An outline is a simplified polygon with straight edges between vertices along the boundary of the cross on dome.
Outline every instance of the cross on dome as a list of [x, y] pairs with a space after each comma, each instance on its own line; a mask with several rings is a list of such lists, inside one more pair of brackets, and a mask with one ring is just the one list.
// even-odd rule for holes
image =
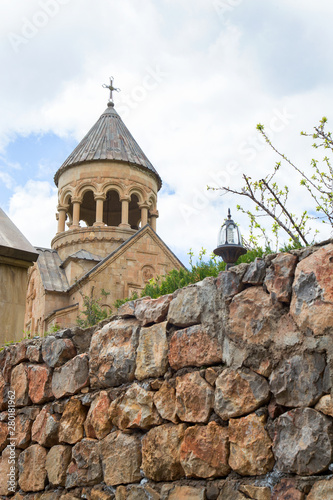
[[110, 83], [109, 85], [103, 84], [102, 87], [110, 90], [110, 95], [108, 103], [108, 106], [114, 106], [113, 99], [113, 91], [115, 91], [119, 92], [120, 90], [120, 89], [113, 86], [113, 82], [114, 78], [112, 77], [110, 77]]

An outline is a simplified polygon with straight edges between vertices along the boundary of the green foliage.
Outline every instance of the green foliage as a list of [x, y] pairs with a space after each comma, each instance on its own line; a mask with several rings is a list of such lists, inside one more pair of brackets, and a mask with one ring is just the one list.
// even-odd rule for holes
[[[76, 321], [79, 326], [83, 328], [86, 328], [94, 325], [108, 317], [108, 310], [104, 308], [104, 310], [100, 304], [102, 298], [108, 296], [111, 292], [107, 292], [102, 288], [101, 293], [102, 297], [96, 299], [93, 296], [94, 288], [92, 287], [90, 296], [83, 294], [80, 290], [80, 293], [83, 298], [83, 303], [84, 309], [80, 313]], [[86, 317], [82, 318], [81, 314], [82, 314]]]

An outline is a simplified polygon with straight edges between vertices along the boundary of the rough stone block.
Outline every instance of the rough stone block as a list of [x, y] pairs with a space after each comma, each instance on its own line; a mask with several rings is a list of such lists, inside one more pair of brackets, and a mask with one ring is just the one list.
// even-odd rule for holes
[[[61, 490], [54, 490], [52, 491], [48, 491], [44, 493], [40, 496], [38, 494], [38, 497], [34, 496], [34, 497], [35, 498], [30, 500], [34, 500], [38, 498], [38, 500], [59, 500], [62, 498], [63, 498]], [[26, 496], [24, 499], [24, 500], [28, 500]]]
[[37, 417], [32, 426], [31, 433], [31, 440], [37, 443], [42, 446], [50, 447], [58, 443], [58, 436], [60, 415], [52, 412], [50, 405], [46, 405], [40, 412]]
[[333, 334], [332, 314], [333, 300], [333, 284], [332, 280], [333, 270], [333, 242], [316, 251], [299, 263], [296, 268], [290, 311], [296, 323], [303, 332], [309, 329], [316, 335]]
[[185, 434], [186, 424], [175, 425], [171, 424], [164, 424], [150, 430], [143, 438], [142, 443], [142, 468], [146, 477], [155, 481], [172, 481], [180, 478], [184, 476], [184, 471], [180, 462], [180, 446]]
[[264, 281], [266, 273], [266, 264], [264, 260], [260, 258], [255, 258], [255, 260], [250, 263], [242, 279], [242, 282], [247, 284], [258, 285], [262, 284]]
[[29, 395], [32, 403], [36, 404], [40, 404], [53, 399], [52, 386], [52, 371], [45, 365], [28, 365]]
[[79, 327], [75, 327], [71, 329], [72, 336], [71, 339], [77, 351], [77, 354], [83, 354], [89, 351], [90, 346], [92, 337], [95, 332], [100, 328], [96, 325], [89, 328], [83, 329]]
[[101, 441], [101, 457], [105, 483], [109, 486], [139, 482], [141, 479], [140, 467], [141, 469], [141, 444], [139, 436], [131, 434], [126, 434], [118, 431], [111, 433]]
[[86, 354], [80, 354], [75, 357], [59, 368], [56, 368], [53, 374], [52, 381], [52, 391], [55, 397], [59, 399], [65, 396], [73, 395], [89, 384], [89, 356]]
[[299, 408], [285, 413], [278, 418], [275, 430], [275, 435], [273, 447], [273, 451], [277, 462], [277, 468], [281, 471], [301, 475], [314, 475], [326, 470], [331, 462], [332, 452], [332, 423], [330, 418], [311, 408]]
[[112, 421], [112, 423], [122, 430], [137, 428], [148, 429], [153, 426], [161, 424], [162, 420], [157, 411], [154, 405], [153, 400], [154, 393], [151, 391], [147, 391], [136, 384], [133, 384], [127, 391], [110, 404], [109, 416]]
[[176, 400], [177, 414], [180, 420], [188, 422], [201, 423], [207, 422], [213, 406], [214, 398], [214, 389], [201, 377], [199, 372], [192, 372], [176, 378]]
[[30, 404], [29, 391], [28, 368], [26, 364], [21, 363], [13, 368], [11, 375], [11, 380], [10, 387], [12, 391], [15, 391], [15, 403], [16, 407], [21, 407]]
[[89, 352], [90, 356], [90, 380], [92, 388], [105, 387], [114, 387], [134, 380], [136, 354], [140, 325], [136, 319], [120, 319], [112, 322], [106, 325], [100, 330], [93, 335]]
[[136, 300], [130, 300], [132, 301], [128, 301], [121, 305], [117, 310], [117, 316], [123, 318], [135, 317], [135, 312]]
[[146, 298], [139, 300], [135, 301], [135, 315], [137, 319], [141, 322], [143, 326], [153, 323], [159, 323], [165, 321], [168, 311], [170, 303], [174, 295], [170, 294], [159, 297], [160, 298], [155, 299]]
[[218, 293], [216, 286], [216, 279], [212, 277], [208, 277], [202, 281], [177, 291], [173, 296], [174, 297], [170, 304], [167, 319], [169, 323], [183, 328], [201, 323], [206, 326], [214, 327], [216, 323], [218, 310], [220, 306], [219, 299], [220, 293]]
[[106, 486], [102, 485], [95, 485], [90, 491], [89, 497], [88, 495], [89, 500], [114, 500], [115, 498], [114, 494], [109, 491]]
[[268, 291], [271, 295], [273, 301], [278, 301], [288, 303], [290, 302], [290, 300], [295, 269], [298, 260], [296, 256], [288, 253], [280, 253], [272, 260], [271, 265], [267, 270], [266, 274], [266, 278], [264, 283]]
[[23, 362], [28, 360], [27, 353], [27, 349], [28, 345], [26, 341], [22, 341], [12, 346], [11, 347], [11, 366], [15, 366]]
[[[303, 500], [305, 497], [303, 493], [296, 487], [296, 481], [292, 479], [287, 478], [283, 478], [274, 488], [272, 492], [272, 500]], [[318, 500], [321, 499], [321, 497], [318, 497]]]
[[85, 431], [87, 437], [92, 438], [102, 439], [111, 431], [112, 425], [111, 421], [109, 417], [108, 412], [110, 404], [110, 400], [106, 391], [101, 391], [95, 398], [92, 403], [90, 407], [84, 425]]
[[166, 328], [167, 322], [163, 322], [146, 328], [142, 328], [140, 332], [139, 343], [137, 354], [135, 376], [139, 381], [150, 377], [159, 377], [164, 375], [168, 366], [168, 346], [166, 332]]
[[46, 449], [38, 444], [34, 444], [26, 449], [20, 454], [18, 462], [19, 476], [19, 485], [22, 490], [26, 492], [34, 492], [43, 490], [45, 486], [47, 474], [46, 472], [45, 465], [47, 453]]
[[47, 473], [48, 479], [51, 485], [56, 486], [65, 486], [66, 474], [67, 469], [69, 464], [71, 460], [72, 452], [71, 446], [65, 445], [54, 445], [49, 451], [46, 458], [46, 462], [45, 466]]
[[222, 347], [216, 335], [212, 334], [210, 329], [201, 325], [196, 325], [185, 329], [176, 331], [171, 337], [169, 349], [169, 362], [171, 367], [176, 370], [184, 367], [191, 366], [201, 367], [201, 366], [221, 363], [222, 359]]
[[187, 477], [206, 478], [225, 476], [231, 471], [228, 463], [229, 455], [229, 448], [228, 429], [220, 426], [215, 422], [210, 422], [207, 426], [197, 425], [187, 428], [185, 432], [185, 436], [180, 449], [180, 461]]
[[160, 494], [155, 490], [148, 484], [144, 485], [132, 485], [127, 487], [123, 486], [119, 486], [116, 491], [115, 500], [160, 500], [161, 498]]
[[185, 327], [200, 323], [201, 319], [202, 306], [199, 295], [198, 288], [196, 285], [191, 285], [187, 287], [179, 290], [174, 295], [174, 297], [170, 304], [167, 318], [168, 322], [176, 326]]
[[31, 433], [32, 425], [34, 421], [37, 417], [41, 409], [34, 407], [31, 408], [27, 407], [18, 411], [15, 420], [15, 443], [17, 448], [24, 449], [30, 444], [31, 438]]
[[237, 342], [243, 342], [247, 344], [262, 345], [267, 345], [274, 339], [277, 329], [277, 322], [282, 314], [283, 305], [278, 302], [272, 305], [270, 297], [261, 287], [251, 287], [241, 292], [234, 297], [229, 307], [229, 319], [227, 329], [228, 336]]
[[239, 491], [245, 494], [246, 498], [250, 498], [254, 500], [271, 500], [271, 491], [269, 487], [261, 487], [250, 485], [240, 485], [239, 487]]
[[216, 413], [224, 420], [234, 417], [245, 415], [255, 410], [269, 401], [270, 395], [269, 386], [265, 378], [248, 369], [244, 368], [237, 370], [227, 369], [222, 372], [216, 380], [215, 399], [214, 408]]
[[310, 492], [307, 497], [307, 500], [329, 500], [333, 498], [333, 479], [328, 479], [330, 480], [318, 480], [313, 486]]
[[168, 500], [205, 500], [206, 496], [205, 495], [205, 487], [198, 487], [186, 486], [175, 485], [170, 491], [168, 496]]
[[274, 457], [271, 449], [272, 443], [264, 426], [264, 418], [253, 414], [249, 415], [238, 419], [230, 419], [229, 424], [230, 455], [229, 464], [232, 469], [240, 475], [247, 476], [263, 475], [272, 470], [274, 463]]
[[333, 417], [333, 403], [331, 395], [325, 395], [320, 398], [320, 399], [317, 404], [316, 403], [315, 409], [326, 415]]
[[31, 344], [27, 347], [27, 356], [28, 360], [32, 363], [41, 363], [42, 361], [42, 355], [41, 351], [42, 345], [42, 340], [33, 340]]
[[87, 438], [77, 443], [72, 450], [72, 456], [73, 460], [67, 469], [66, 482], [66, 488], [72, 488], [78, 486], [89, 486], [100, 483], [103, 479], [102, 468], [100, 462], [100, 456], [99, 441]]
[[222, 490], [217, 498], [217, 500], [245, 500], [246, 496], [239, 491], [237, 483], [233, 481], [226, 481], [224, 485], [222, 486]]
[[60, 420], [59, 431], [59, 441], [63, 443], [74, 444], [81, 440], [84, 435], [84, 424], [88, 410], [78, 399], [71, 399], [67, 404], [62, 415]]
[[77, 352], [75, 347], [73, 343], [70, 339], [58, 339], [53, 336], [49, 336], [43, 340], [42, 349], [42, 356], [45, 363], [52, 368], [59, 367], [76, 356]]
[[216, 283], [217, 289], [220, 293], [223, 299], [226, 299], [235, 295], [242, 291], [244, 288], [242, 281], [242, 279], [248, 267], [248, 264], [243, 264], [234, 267], [227, 271], [222, 271], [218, 276]]
[[165, 380], [159, 390], [155, 393], [153, 397], [154, 403], [158, 411], [162, 418], [178, 424], [179, 420], [177, 416], [176, 399], [176, 392], [174, 388]]
[[277, 349], [282, 348], [293, 346], [301, 342], [303, 338], [303, 335], [300, 331], [298, 327], [289, 312], [288, 313], [281, 316], [281, 317], [278, 321], [276, 331], [276, 335], [273, 340], [275, 345]]
[[275, 397], [277, 403], [287, 407], [303, 407], [313, 405], [323, 394], [323, 380], [326, 364], [324, 355], [317, 353], [305, 353], [301, 355], [295, 355], [290, 358], [282, 360], [278, 366], [272, 373], [270, 377], [270, 388]]

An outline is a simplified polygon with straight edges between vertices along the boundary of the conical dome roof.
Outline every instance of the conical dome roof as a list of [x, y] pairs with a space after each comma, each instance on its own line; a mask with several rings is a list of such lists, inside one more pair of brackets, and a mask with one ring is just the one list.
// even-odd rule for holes
[[144, 170], [152, 172], [156, 177], [160, 189], [162, 183], [161, 179], [157, 172], [131, 134], [114, 108], [112, 102], [109, 102], [108, 107], [95, 124], [58, 170], [53, 178], [57, 187], [58, 181], [61, 174], [66, 170], [78, 164], [95, 161], [118, 161], [132, 164]]

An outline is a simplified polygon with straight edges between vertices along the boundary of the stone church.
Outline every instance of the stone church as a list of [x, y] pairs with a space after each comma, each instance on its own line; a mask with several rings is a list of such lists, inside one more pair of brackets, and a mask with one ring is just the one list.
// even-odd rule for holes
[[[163, 275], [175, 268], [179, 269], [183, 265], [156, 233], [157, 205], [157, 194], [162, 184], [161, 178], [133, 137], [114, 108], [112, 96], [113, 86], [110, 80], [110, 98], [107, 108], [87, 134], [58, 170], [54, 177], [58, 192], [58, 205], [57, 210], [58, 230], [51, 243], [51, 249], [36, 248], [39, 255], [37, 262], [29, 271], [25, 325], [25, 329], [32, 334], [42, 334], [55, 324], [61, 327], [73, 326], [83, 305], [83, 294], [98, 299], [102, 296], [100, 304], [111, 312], [115, 300], [125, 298], [141, 291], [149, 279]], [[105, 296], [101, 293], [103, 289], [110, 294]]]

